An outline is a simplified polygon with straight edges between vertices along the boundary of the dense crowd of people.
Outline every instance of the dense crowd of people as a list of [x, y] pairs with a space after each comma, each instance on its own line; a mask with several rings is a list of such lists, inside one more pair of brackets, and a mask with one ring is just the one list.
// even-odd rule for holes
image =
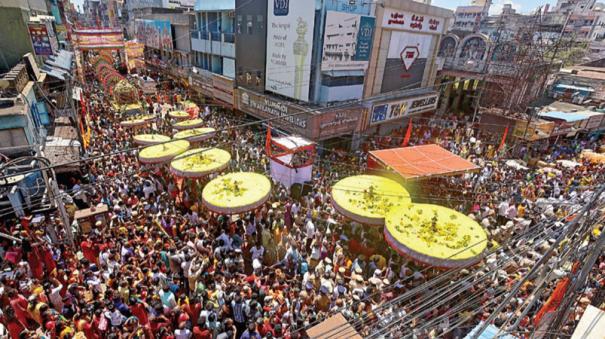
[[[362, 335], [370, 335], [390, 318], [376, 310], [443, 272], [416, 265], [386, 247], [381, 230], [366, 227], [341, 217], [330, 204], [330, 186], [339, 179], [362, 172], [368, 150], [385, 146], [369, 135], [362, 151], [351, 153], [322, 149], [316, 161], [310, 188], [297, 195], [275, 182], [270, 200], [258, 210], [235, 216], [213, 214], [200, 205], [200, 184], [174, 177], [165, 168], [140, 165], [132, 139], [133, 134], [149, 132], [172, 135], [172, 122], [166, 114], [179, 106], [175, 91], [161, 105], [156, 98], [144, 99], [158, 119], [135, 132], [118, 124], [124, 117], [110, 109], [109, 97], [95, 89], [100, 87], [92, 80], [87, 90], [93, 135], [86, 157], [123, 151], [115, 156], [86, 162], [86, 177], [75, 177], [62, 189], [78, 208], [109, 206], [107, 218], [87, 227], [74, 220], [71, 226], [77, 243], [71, 248], [57, 218], [50, 216], [43, 222], [33, 224], [29, 218], [2, 220], [2, 230], [21, 240], [1, 240], [2, 270], [1, 276], [2, 322], [11, 338], [266, 338], [305, 338], [305, 329], [340, 311]], [[461, 338], [493, 309], [490, 299], [509, 287], [547, 251], [548, 241], [537, 248], [523, 242], [523, 235], [535, 227], [554, 230], [591, 197], [597, 184], [604, 182], [605, 170], [601, 165], [581, 163], [566, 167], [559, 165], [530, 169], [521, 164], [508, 165], [493, 145], [484, 145], [469, 123], [454, 120], [446, 125], [415, 127], [410, 144], [435, 142], [481, 166], [480, 172], [439, 179], [424, 186], [412, 199], [446, 205], [468, 214], [485, 227], [493, 244], [507, 244], [515, 238], [518, 254], [504, 252], [458, 274], [462, 277], [494, 271], [495, 275], [474, 287], [486, 291], [477, 304], [459, 315], [467, 324], [451, 332], [443, 324], [423, 329], [420, 322], [409, 325], [420, 338], [442, 335]], [[237, 128], [238, 119], [202, 110], [200, 117], [219, 132], [210, 143], [231, 152], [233, 160], [228, 171], [268, 172], [262, 128]], [[605, 259], [601, 257], [582, 302], [596, 300], [605, 283]], [[425, 320], [435, 319], [465, 299], [464, 293], [426, 315]], [[517, 304], [512, 304], [496, 322], [503, 324]], [[513, 259], [504, 270], [496, 267], [505, 255]], [[531, 331], [533, 324], [526, 316], [519, 329]], [[529, 295], [532, 287], [527, 285], [525, 296]]]

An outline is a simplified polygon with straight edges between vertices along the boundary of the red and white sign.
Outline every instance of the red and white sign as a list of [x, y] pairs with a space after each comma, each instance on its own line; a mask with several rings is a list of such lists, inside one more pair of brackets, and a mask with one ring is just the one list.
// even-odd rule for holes
[[419, 57], [420, 53], [419, 48], [416, 46], [407, 46], [401, 51], [400, 56], [401, 59], [403, 64], [406, 71], [409, 71], [411, 67], [414, 62]]
[[397, 10], [389, 8], [385, 8], [383, 16], [382, 28], [389, 28], [437, 34], [443, 33], [445, 25], [445, 18], [436, 17], [418, 14], [411, 12]]

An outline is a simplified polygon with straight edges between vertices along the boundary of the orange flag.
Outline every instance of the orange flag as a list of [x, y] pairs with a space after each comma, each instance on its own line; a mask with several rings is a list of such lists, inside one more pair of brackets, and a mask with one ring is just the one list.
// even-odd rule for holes
[[409, 122], [407, 130], [401, 146], [402, 147], [407, 147], [409, 140], [411, 136], [412, 128], [412, 119], [410, 119]]
[[505, 143], [509, 129], [509, 127], [508, 125], [505, 129], [501, 142], [498, 148], [498, 152], [499, 151], [505, 146]]
[[270, 156], [271, 156], [272, 152], [271, 151], [271, 125], [269, 124], [267, 128], [267, 133], [266, 137], [265, 150], [267, 155]]

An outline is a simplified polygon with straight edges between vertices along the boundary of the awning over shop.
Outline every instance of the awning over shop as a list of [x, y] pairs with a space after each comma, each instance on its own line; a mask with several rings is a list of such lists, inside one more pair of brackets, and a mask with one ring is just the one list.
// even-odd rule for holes
[[565, 91], [568, 90], [584, 92], [594, 92], [594, 89], [593, 89], [589, 87], [584, 87], [572, 85], [560, 84], [558, 84], [554, 86], [555, 90]]
[[72, 68], [73, 56], [75, 53], [63, 50], [60, 50], [57, 55], [50, 56], [45, 62], [45, 64], [40, 69], [47, 74], [52, 76], [60, 80], [65, 80], [71, 72]]
[[357, 77], [364, 76], [365, 72], [361, 70], [332, 70], [330, 71], [329, 71], [321, 72], [331, 77], [339, 77], [344, 76]]
[[358, 339], [362, 338], [353, 327], [347, 321], [344, 316], [340, 312], [306, 331], [308, 336], [315, 339], [341, 338]]
[[410, 147], [371, 151], [368, 163], [368, 168], [386, 168], [391, 169], [396, 172], [403, 178], [408, 180], [428, 178], [436, 176], [449, 175], [456, 175], [471, 171], [479, 170], [479, 167], [468, 161], [450, 152], [435, 144]]
[[58, 166], [54, 169], [57, 173], [76, 172], [79, 170], [80, 166], [79, 162], [80, 156], [81, 145], [79, 141], [72, 139], [68, 139], [56, 136], [46, 138], [46, 143], [44, 147], [44, 154], [53, 166]]
[[602, 339], [605, 332], [605, 311], [599, 309], [591, 305], [589, 305], [586, 309], [571, 338], [572, 339]]
[[571, 123], [588, 119], [592, 116], [588, 114], [579, 112], [574, 113], [570, 113], [555, 111], [550, 112], [543, 112], [539, 113], [539, 117], [549, 120], [562, 120], [566, 122]]
[[51, 56], [47, 59], [45, 63], [50, 66], [62, 69], [69, 72], [72, 68], [72, 63], [74, 54], [75, 53], [63, 50], [60, 50], [56, 56]]
[[[507, 334], [503, 331], [502, 331], [497, 327], [491, 324], [485, 328], [485, 329], [478, 337], [478, 339], [516, 339], [517, 337]], [[484, 323], [480, 322], [464, 339], [474, 338], [477, 331], [482, 327]]]

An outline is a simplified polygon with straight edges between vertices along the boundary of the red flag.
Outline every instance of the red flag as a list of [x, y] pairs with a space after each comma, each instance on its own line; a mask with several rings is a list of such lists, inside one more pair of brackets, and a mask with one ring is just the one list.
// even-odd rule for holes
[[539, 327], [543, 319], [549, 319], [548, 315], [553, 312], [557, 310], [563, 299], [571, 281], [569, 277], [563, 277], [557, 284], [551, 295], [546, 302], [534, 317], [534, 326]]
[[271, 151], [271, 125], [269, 124], [267, 128], [267, 133], [266, 138], [265, 149], [267, 156], [271, 156], [272, 152]]
[[412, 119], [410, 119], [409, 122], [407, 130], [401, 146], [402, 147], [407, 147], [409, 140], [411, 136], [412, 128]]
[[501, 142], [498, 148], [498, 152], [499, 151], [504, 147], [507, 136], [509, 129], [508, 125], [505, 129]]

